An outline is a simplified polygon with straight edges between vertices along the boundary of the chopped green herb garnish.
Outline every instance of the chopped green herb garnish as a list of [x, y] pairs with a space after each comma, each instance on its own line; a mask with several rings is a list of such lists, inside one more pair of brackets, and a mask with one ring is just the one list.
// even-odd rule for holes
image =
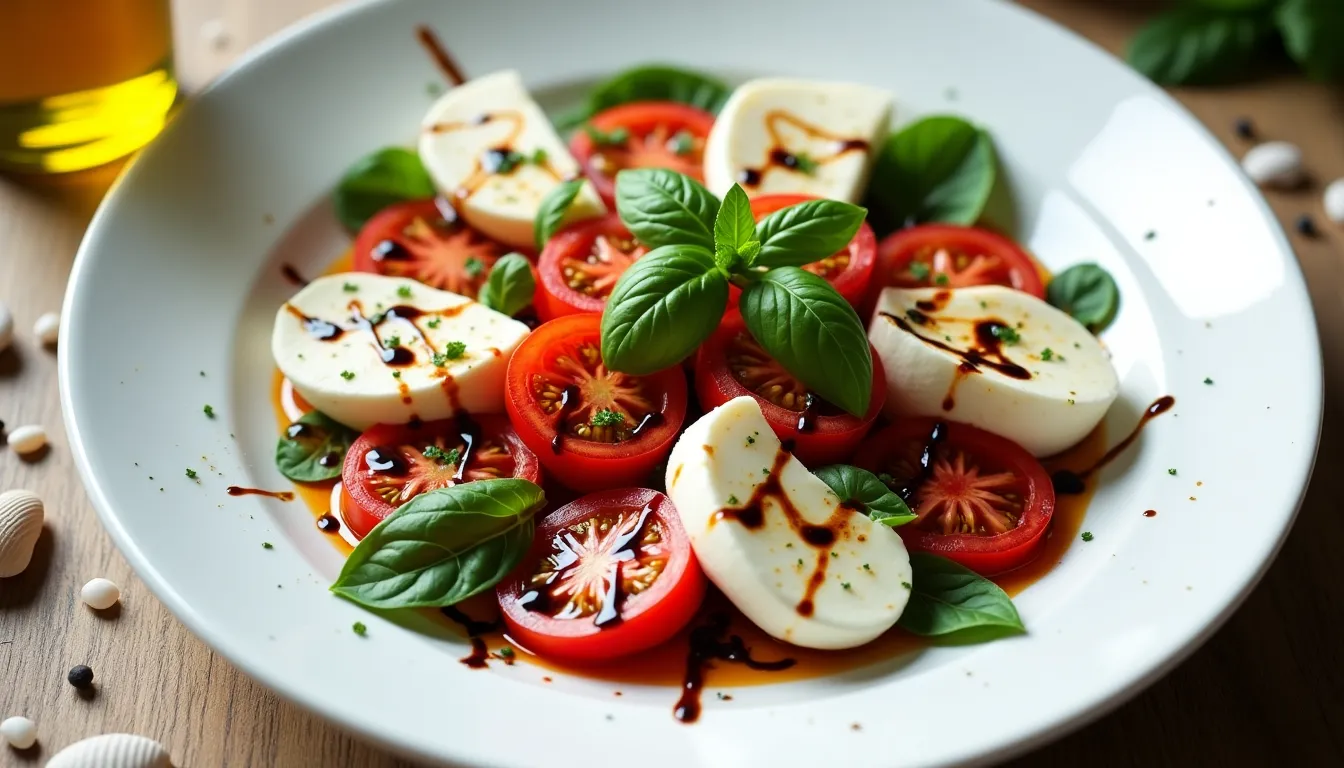
[[349, 293], [353, 293], [358, 291], [358, 285], [350, 282], [345, 282], [343, 285], [343, 291]]
[[213, 419], [215, 416], [215, 412], [212, 406], [206, 403], [203, 407], [203, 411], [206, 416]]
[[841, 585], [843, 589], [847, 590], [851, 589], [851, 583], [849, 582], [841, 582]]
[[501, 174], [509, 174], [520, 165], [528, 161], [528, 157], [511, 149], [503, 151], [495, 148], [485, 151], [481, 165], [487, 172]]
[[460, 457], [460, 451], [456, 448], [446, 451], [439, 447], [430, 445], [424, 448], [422, 453], [425, 457], [446, 465], [456, 465]]
[[185, 471], [186, 477], [191, 479], [195, 479], [199, 476], [196, 471], [188, 467]]
[[987, 302], [983, 301], [979, 302], [981, 308], [983, 309], [987, 309]]
[[398, 287], [397, 292], [398, 296], [402, 298], [410, 298], [412, 295], [412, 289], [408, 286], [403, 285]]
[[1054, 356], [1053, 352], [1049, 347], [1042, 349], [1040, 356], [1041, 360], [1047, 362], [1051, 361]]
[[501, 658], [512, 658], [514, 655], [514, 651], [509, 646], [504, 646], [499, 649], [497, 653]]
[[1177, 469], [1175, 468], [1169, 468], [1167, 471], [1169, 475], [1175, 476], [1177, 473]]
[[474, 279], [482, 274], [485, 268], [484, 264], [479, 258], [473, 257], [468, 257], [464, 263], [464, 270], [468, 276]]
[[804, 563], [803, 559], [801, 558], [799, 558], [797, 562], [798, 566], [802, 566]]
[[770, 475], [770, 470], [767, 468], [762, 468], [762, 474], [768, 476]]
[[263, 542], [262, 546], [263, 546], [264, 549], [272, 549], [274, 548], [272, 543], [268, 542]]
[[617, 146], [624, 145], [630, 138], [628, 129], [621, 127], [616, 128], [609, 132], [605, 132], [589, 124], [585, 124], [582, 128], [596, 146]]
[[735, 495], [731, 495], [726, 502], [731, 505], [736, 505], [740, 503], [738, 499]]
[[1202, 381], [1206, 385], [1211, 385], [1214, 383], [1212, 379], [1208, 377], [1207, 377]]
[[868, 563], [864, 563], [862, 567], [866, 570], [871, 570], [870, 566]]
[[625, 423], [624, 416], [614, 410], [603, 408], [595, 412], [592, 416], [590, 422], [591, 426], [596, 427], [619, 426]]
[[1085, 542], [1089, 542], [1093, 540], [1094, 536], [1090, 531], [1084, 531], [1081, 535], [1082, 540]]
[[199, 374], [201, 377], [205, 377], [206, 375], [206, 373], [204, 371], [200, 371]]
[[399, 371], [393, 371], [392, 374], [393, 378], [400, 379], [401, 377], [401, 372]]
[[364, 623], [356, 621], [352, 626], [354, 633], [360, 636], [365, 636], [367, 632], [367, 628]]
[[432, 362], [436, 366], [441, 367], [446, 366], [449, 361], [460, 359], [464, 356], [466, 348], [466, 343], [459, 341], [454, 341], [447, 344], [443, 353], [434, 353]]
[[920, 281], [927, 279], [931, 271], [930, 266], [926, 263], [918, 261], [912, 261], [909, 266], [908, 269], [914, 279]]
[[755, 437], [751, 436], [747, 436], [746, 441], [746, 445], [750, 446], [754, 444], [755, 442]]
[[994, 337], [1010, 345], [1017, 344], [1020, 340], [1020, 336], [1015, 329], [1009, 326], [995, 323], [991, 327], [991, 331]]
[[345, 370], [340, 373], [340, 375], [343, 379], [347, 381], [352, 380], [355, 376], [354, 372], [347, 370]]
[[785, 547], [787, 548], [791, 548], [793, 547], [793, 543], [791, 542], [786, 542]]
[[838, 554], [834, 551], [830, 551], [830, 556], [833, 558], [838, 558]]
[[669, 139], [667, 147], [678, 156], [683, 156], [688, 154], [694, 149], [694, 138], [687, 130], [680, 130]]
[[794, 161], [793, 168], [799, 172], [808, 175], [815, 175], [819, 164], [805, 152], [792, 155]]
[[902, 586], [908, 590], [912, 590], [912, 585], [908, 582], [901, 582]]
[[548, 152], [543, 148], [540, 147], [535, 150], [530, 158], [530, 162], [535, 165], [545, 165], [548, 160]]
[[437, 329], [441, 322], [441, 318], [435, 317], [428, 321], [426, 324], [430, 329]]
[[399, 336], [393, 335], [384, 341], [384, 346], [389, 349], [395, 348], [401, 346], [401, 340]]
[[945, 273], [939, 272], [934, 278], [934, 283], [939, 286], [946, 286], [950, 284], [950, 277]]

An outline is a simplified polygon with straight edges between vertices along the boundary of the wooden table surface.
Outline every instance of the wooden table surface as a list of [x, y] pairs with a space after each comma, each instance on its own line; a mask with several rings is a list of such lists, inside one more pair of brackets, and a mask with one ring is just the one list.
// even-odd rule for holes
[[[38, 765], [68, 743], [98, 733], [125, 731], [153, 737], [168, 746], [177, 766], [390, 766], [403, 764], [288, 703], [246, 677], [184, 629], [135, 577], [100, 526], [80, 483], [62, 430], [54, 355], [31, 339], [32, 322], [43, 312], [58, 310], [71, 261], [90, 215], [117, 169], [106, 169], [72, 178], [27, 185], [0, 178], [0, 298], [14, 311], [19, 338], [15, 350], [0, 356], [0, 418], [10, 425], [43, 423], [53, 435], [51, 452], [37, 462], [25, 462], [0, 449], [0, 489], [31, 488], [47, 500], [48, 529], [26, 574], [0, 582], [0, 717], [21, 713], [37, 721], [41, 745], [22, 754], [0, 747], [0, 765]], [[1251, 764], [1344, 765], [1344, 585], [1336, 559], [1344, 528], [1338, 500], [1344, 492], [1344, 474], [1334, 470], [1344, 456], [1344, 426], [1328, 407], [1318, 468], [1296, 526], [1272, 569], [1244, 605], [1212, 639], [1164, 679], [1102, 719], [1021, 759], [1022, 764], [1176, 765]], [[1238, 154], [1246, 148], [1231, 130], [1236, 117], [1252, 116], [1262, 136], [1293, 141], [1302, 146], [1315, 183], [1302, 192], [1270, 194], [1270, 202], [1287, 227], [1303, 212], [1314, 214], [1324, 233], [1315, 240], [1292, 234], [1321, 330], [1328, 392], [1340, 385], [1344, 353], [1344, 259], [1344, 228], [1327, 226], [1320, 209], [1321, 185], [1344, 174], [1344, 93], [1285, 75], [1219, 91], [1180, 90], [1176, 95]], [[179, 68], [188, 87], [203, 83], [246, 47], [330, 0], [176, 0]], [[1140, 1], [1024, 0], [1030, 6], [1116, 52], [1153, 8]], [[97, 618], [77, 598], [82, 583], [103, 575], [123, 585], [123, 605], [116, 618]], [[69, 667], [89, 663], [97, 674], [98, 694], [86, 702], [64, 680]], [[220, 19], [226, 37], [206, 40], [201, 27], [211, 19]], [[1248, 482], [1276, 482], [1268, 475]]]

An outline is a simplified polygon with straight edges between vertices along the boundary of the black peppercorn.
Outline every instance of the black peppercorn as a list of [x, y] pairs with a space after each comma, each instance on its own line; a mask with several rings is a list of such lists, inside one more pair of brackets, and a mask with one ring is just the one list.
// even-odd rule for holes
[[1319, 234], [1313, 218], [1308, 214], [1302, 214], [1296, 221], [1296, 228], [1299, 233], [1308, 238], [1314, 238]]
[[1252, 121], [1248, 118], [1244, 118], [1237, 119], [1233, 126], [1237, 136], [1243, 139], [1249, 140], [1255, 138], [1255, 130]]
[[79, 689], [84, 689], [88, 688], [92, 685], [94, 677], [93, 669], [86, 665], [77, 665], [70, 670], [67, 677], [70, 684]]

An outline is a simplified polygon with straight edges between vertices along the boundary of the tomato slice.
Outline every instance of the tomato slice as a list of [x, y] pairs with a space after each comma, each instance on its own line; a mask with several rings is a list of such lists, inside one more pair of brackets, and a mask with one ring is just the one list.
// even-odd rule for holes
[[601, 313], [611, 292], [620, 276], [649, 249], [638, 243], [621, 221], [619, 215], [613, 213], [602, 217], [579, 222], [564, 229], [549, 240], [539, 257], [538, 268], [542, 292], [537, 302], [538, 315], [544, 320], [577, 313]]
[[898, 231], [883, 239], [877, 250], [878, 265], [870, 285], [868, 301], [875, 305], [880, 290], [889, 286], [908, 288], [943, 286], [953, 288], [983, 285], [1004, 285], [1044, 299], [1045, 291], [1040, 271], [1031, 256], [1012, 240], [986, 229], [942, 224], [928, 224]]
[[1017, 568], [1032, 560], [1044, 542], [1055, 507], [1055, 493], [1048, 472], [1029, 452], [1011, 441], [967, 424], [919, 418], [900, 421], [879, 431], [862, 444], [854, 455], [854, 464], [874, 472], [907, 501], [918, 519], [897, 529], [910, 549], [943, 555], [987, 577]]
[[614, 208], [614, 178], [621, 169], [648, 167], [667, 168], [703, 182], [703, 148], [715, 118], [711, 113], [681, 103], [658, 101], [631, 102], [607, 109], [592, 117], [587, 124], [592, 131], [582, 128], [574, 133], [570, 143], [570, 150], [608, 206]]
[[707, 583], [673, 503], [663, 494], [649, 489], [619, 489], [590, 494], [552, 512], [539, 521], [532, 550], [519, 568], [495, 590], [510, 637], [532, 652], [545, 656], [581, 661], [599, 661], [642, 651], [668, 640], [690, 621], [704, 597]]
[[[866, 220], [845, 249], [840, 250], [834, 255], [801, 267], [827, 280], [851, 304], [857, 306], [864, 298], [872, 271], [876, 262], [877, 245], [876, 236]], [[791, 194], [774, 194], [755, 197], [751, 201], [751, 210], [757, 221], [778, 210], [816, 198], [811, 196]], [[730, 293], [730, 306], [736, 306], [740, 291], [734, 286]]]
[[506, 376], [506, 407], [513, 423], [523, 441], [558, 481], [575, 490], [584, 491], [642, 484], [654, 466], [668, 454], [681, 426], [687, 410], [686, 380], [679, 365], [647, 376], [634, 376], [607, 369], [600, 352], [600, 315], [577, 313], [546, 322], [524, 339], [510, 360]]
[[434, 198], [397, 204], [382, 210], [367, 222], [356, 238], [353, 248], [353, 270], [415, 279], [432, 287], [475, 299], [496, 260], [511, 250], [460, 221], [451, 206]]
[[541, 472], [537, 457], [520, 439], [507, 420], [501, 416], [481, 416], [401, 425], [376, 425], [361, 433], [348, 451], [342, 470], [343, 491], [342, 514], [353, 533], [360, 539], [399, 507], [421, 493], [476, 480], [509, 477], [522, 478], [540, 484]]
[[814, 467], [845, 461], [867, 433], [885, 403], [887, 387], [882, 363], [874, 350], [873, 357], [872, 395], [867, 413], [860, 419], [817, 397], [766, 352], [752, 336], [737, 313], [733, 313], [698, 351], [694, 380], [699, 403], [707, 411], [744, 394], [756, 399], [773, 431], [783, 441], [792, 441], [794, 455], [807, 466]]

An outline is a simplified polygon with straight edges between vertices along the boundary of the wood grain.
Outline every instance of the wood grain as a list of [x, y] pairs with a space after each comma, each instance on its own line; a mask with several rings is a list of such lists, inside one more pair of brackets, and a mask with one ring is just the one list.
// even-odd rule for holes
[[[0, 296], [15, 314], [19, 337], [15, 350], [0, 356], [0, 417], [9, 425], [43, 423], [53, 435], [52, 448], [40, 461], [26, 462], [0, 450], [0, 489], [30, 488], [47, 501], [48, 524], [33, 564], [23, 576], [0, 582], [0, 717], [22, 712], [39, 723], [40, 747], [20, 753], [0, 748], [0, 765], [36, 765], [79, 737], [124, 730], [157, 738], [169, 746], [177, 766], [404, 766], [259, 687], [187, 632], [136, 579], [99, 525], [77, 477], [61, 427], [54, 353], [38, 347], [29, 330], [39, 314], [59, 308], [66, 276], [84, 227], [116, 168], [38, 184], [0, 179]], [[1344, 585], [1334, 559], [1344, 528], [1336, 502], [1344, 491], [1344, 477], [1333, 468], [1344, 456], [1344, 424], [1328, 405], [1320, 463], [1295, 529], [1273, 568], [1243, 607], [1203, 648], [1143, 694], [1087, 727], [1017, 761], [1022, 765], [1344, 764]], [[1271, 204], [1288, 227], [1303, 212], [1314, 215], [1323, 233], [1315, 240], [1292, 234], [1323, 336], [1327, 389], [1332, 396], [1344, 371], [1344, 287], [1344, 229], [1328, 226], [1320, 209], [1320, 182], [1344, 176], [1344, 92], [1303, 82], [1286, 73], [1235, 88], [1179, 91], [1176, 95], [1238, 154], [1247, 147], [1231, 131], [1236, 117], [1253, 117], [1261, 135], [1301, 144], [1317, 183], [1302, 192], [1271, 194]], [[322, 6], [327, 0], [176, 0], [179, 69], [186, 84], [198, 87], [251, 43]], [[1070, 0], [1022, 1], [1115, 52], [1141, 22], [1153, 4]], [[107, 576], [124, 586], [123, 606], [115, 617], [96, 616], [78, 601], [79, 586], [93, 576]], [[97, 694], [85, 701], [64, 680], [69, 667], [82, 662], [96, 670]], [[202, 24], [219, 18], [228, 36], [223, 46], [211, 46], [201, 35]], [[1276, 482], [1268, 475], [1247, 482]]]

